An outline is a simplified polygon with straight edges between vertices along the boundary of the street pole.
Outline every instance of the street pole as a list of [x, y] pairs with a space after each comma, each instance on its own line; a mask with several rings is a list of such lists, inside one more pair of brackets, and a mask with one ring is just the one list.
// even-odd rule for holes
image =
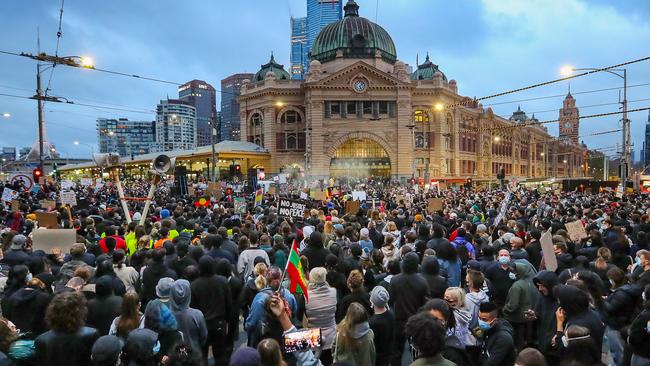
[[217, 132], [216, 128], [215, 123], [216, 122], [214, 117], [212, 117], [211, 120], [211, 182], [214, 183], [216, 182], [216, 167], [215, 154], [216, 156], [215, 147], [215, 137]]
[[43, 153], [44, 141], [44, 130], [43, 132], [44, 124], [44, 117], [42, 93], [40, 65], [41, 64], [37, 63], [37, 91], [38, 121], [39, 145], [39, 167], [43, 172], [44, 166], [44, 157]]
[[630, 135], [629, 121], [627, 117], [627, 99], [626, 95], [627, 85], [627, 78], [626, 69], [623, 69], [623, 77], [624, 83], [622, 109], [623, 107], [622, 140], [622, 145], [623, 149], [621, 159], [621, 178], [622, 184], [624, 191], [626, 188], [626, 184], [628, 176], [628, 171], [630, 143]]

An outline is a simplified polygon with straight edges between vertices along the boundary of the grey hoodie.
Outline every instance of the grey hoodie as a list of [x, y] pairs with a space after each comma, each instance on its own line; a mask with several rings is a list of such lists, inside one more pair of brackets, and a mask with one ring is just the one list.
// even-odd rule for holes
[[173, 282], [171, 290], [170, 306], [178, 324], [178, 330], [182, 332], [184, 341], [192, 346], [192, 349], [200, 353], [201, 348], [205, 343], [207, 339], [207, 326], [202, 311], [189, 307], [191, 296], [190, 284], [187, 280], [181, 279]]

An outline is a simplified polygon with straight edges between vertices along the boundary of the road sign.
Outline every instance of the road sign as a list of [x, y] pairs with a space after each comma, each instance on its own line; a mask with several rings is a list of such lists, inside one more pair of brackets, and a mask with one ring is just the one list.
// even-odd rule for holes
[[11, 184], [15, 184], [19, 182], [21, 180], [28, 191], [32, 188], [34, 183], [33, 179], [30, 175], [19, 173], [17, 174], [13, 174], [10, 179]]

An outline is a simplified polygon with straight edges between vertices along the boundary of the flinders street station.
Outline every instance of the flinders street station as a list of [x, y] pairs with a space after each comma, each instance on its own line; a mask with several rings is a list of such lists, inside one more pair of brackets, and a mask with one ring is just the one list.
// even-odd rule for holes
[[269, 151], [271, 157], [264, 167], [265, 171], [272, 174], [297, 168], [310, 179], [383, 177], [398, 180], [415, 179], [455, 182], [469, 178], [479, 181], [493, 180], [502, 168], [508, 178], [576, 177], [585, 176], [588, 149], [578, 142], [579, 119], [574, 97], [568, 94], [560, 111], [560, 137], [550, 136], [544, 126], [518, 108], [509, 119], [502, 118], [472, 99], [459, 94], [457, 81], [450, 78], [427, 56], [423, 63], [416, 65], [413, 70], [398, 58], [397, 49], [390, 35], [382, 27], [359, 15], [359, 4], [349, 0], [344, 9], [344, 18], [325, 27], [314, 41], [310, 54], [309, 70], [304, 80], [291, 80], [288, 72], [272, 56], [249, 81], [243, 84], [240, 98], [241, 140], [256, 144]]

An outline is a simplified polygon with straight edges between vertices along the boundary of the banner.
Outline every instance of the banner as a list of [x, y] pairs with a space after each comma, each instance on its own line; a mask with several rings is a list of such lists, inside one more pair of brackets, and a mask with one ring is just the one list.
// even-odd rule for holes
[[263, 195], [263, 190], [262, 188], [258, 188], [255, 195], [255, 200], [254, 202], [255, 206], [260, 206], [262, 205]]
[[288, 217], [297, 220], [302, 220], [304, 217], [304, 213], [306, 208], [306, 204], [302, 201], [296, 200], [292, 200], [281, 198], [278, 203], [278, 215], [284, 217]]

